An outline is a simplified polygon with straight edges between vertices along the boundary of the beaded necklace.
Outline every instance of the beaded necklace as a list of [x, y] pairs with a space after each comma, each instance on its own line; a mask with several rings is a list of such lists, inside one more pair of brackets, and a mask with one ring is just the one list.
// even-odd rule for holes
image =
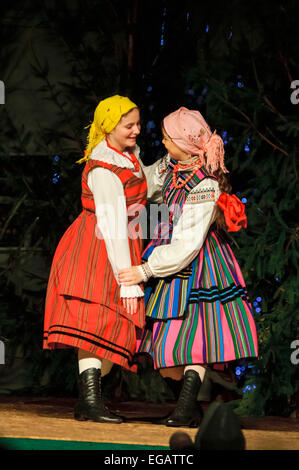
[[[177, 189], [179, 189], [183, 187], [187, 184], [202, 165], [199, 157], [196, 161], [189, 164], [184, 165], [179, 162], [174, 166], [172, 180], [173, 186]], [[180, 184], [177, 183], [177, 175], [179, 171], [179, 169], [188, 169], [193, 167], [194, 165], [194, 169], [186, 179]]]

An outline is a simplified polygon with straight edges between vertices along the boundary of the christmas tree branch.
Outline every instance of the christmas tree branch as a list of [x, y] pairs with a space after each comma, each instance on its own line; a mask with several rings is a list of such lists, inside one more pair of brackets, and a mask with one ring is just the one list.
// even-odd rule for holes
[[[280, 151], [282, 153], [287, 156], [289, 155], [288, 152], [281, 148], [276, 145], [269, 139], [260, 131], [258, 129], [250, 118], [241, 110], [236, 106], [230, 102], [225, 99], [220, 95], [217, 92], [213, 91], [213, 92], [218, 99], [225, 104], [235, 110], [238, 114], [242, 115], [244, 119], [245, 119], [261, 138], [265, 141], [276, 150]], [[216, 79], [210, 79], [216, 83], [218, 83]]]

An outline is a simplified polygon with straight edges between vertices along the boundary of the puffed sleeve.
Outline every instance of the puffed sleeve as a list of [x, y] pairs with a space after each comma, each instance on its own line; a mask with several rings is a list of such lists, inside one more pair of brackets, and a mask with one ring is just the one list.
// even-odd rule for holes
[[198, 254], [203, 244], [209, 229], [215, 218], [216, 202], [219, 196], [219, 187], [217, 181], [210, 179], [205, 179], [194, 188], [187, 197], [180, 217], [173, 230], [172, 240], [170, 244], [156, 247], [148, 259], [148, 265], [154, 277], [165, 277], [176, 273], [188, 266]]
[[147, 198], [150, 202], [157, 203], [163, 203], [162, 191], [162, 187], [164, 182], [165, 174], [170, 158], [168, 154], [162, 158], [156, 161], [154, 164], [147, 166], [144, 165], [141, 160], [139, 160], [145, 174], [147, 182], [148, 190]]
[[[122, 183], [114, 173], [107, 169], [97, 167], [88, 173], [88, 185], [93, 194], [96, 210], [97, 225], [101, 232], [106, 246], [109, 261], [110, 261], [115, 277], [118, 283], [118, 273], [120, 269], [131, 266], [131, 261], [129, 244], [128, 239], [128, 221], [125, 196]], [[120, 297], [141, 297], [145, 295], [138, 284], [133, 286], [121, 286], [120, 293]]]

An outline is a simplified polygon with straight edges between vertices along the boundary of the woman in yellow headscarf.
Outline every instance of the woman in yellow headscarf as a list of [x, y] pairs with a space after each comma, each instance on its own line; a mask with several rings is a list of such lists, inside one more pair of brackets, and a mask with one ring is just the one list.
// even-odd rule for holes
[[130, 229], [130, 206], [142, 210], [146, 202], [147, 186], [143, 171], [139, 161], [139, 150], [135, 140], [140, 131], [140, 119], [138, 107], [129, 98], [115, 95], [100, 102], [95, 111], [88, 138], [88, 143], [84, 156], [78, 163], [85, 162], [82, 177], [82, 212], [66, 231], [59, 243], [55, 253], [51, 269], [47, 292], [44, 328], [44, 349], [51, 349], [72, 347], [78, 350], [79, 370], [79, 399], [75, 408], [75, 419], [102, 422], [119, 423], [123, 420], [109, 411], [104, 404], [101, 395], [101, 376], [110, 371], [114, 363], [136, 372], [137, 368], [132, 359], [136, 349], [136, 330], [144, 327], [144, 295], [142, 286], [136, 285], [127, 287], [119, 285], [118, 272], [121, 268], [141, 264], [141, 237]]

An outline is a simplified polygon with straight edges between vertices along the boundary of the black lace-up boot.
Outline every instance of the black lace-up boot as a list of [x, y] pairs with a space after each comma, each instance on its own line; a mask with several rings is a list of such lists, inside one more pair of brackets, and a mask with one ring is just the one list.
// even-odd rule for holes
[[201, 384], [201, 380], [197, 372], [193, 370], [187, 370], [184, 376], [184, 380], [182, 389], [180, 393], [176, 407], [169, 417], [165, 421], [166, 426], [177, 427], [198, 427], [203, 416], [203, 412], [201, 406], [197, 401], [197, 397]]
[[107, 407], [104, 404], [101, 393], [101, 370], [96, 368], [91, 368], [82, 372], [79, 376], [78, 382], [79, 392], [79, 400], [75, 406], [74, 415], [74, 419], [81, 421], [89, 420], [97, 422], [114, 423], [121, 423], [123, 419], [111, 413]]

